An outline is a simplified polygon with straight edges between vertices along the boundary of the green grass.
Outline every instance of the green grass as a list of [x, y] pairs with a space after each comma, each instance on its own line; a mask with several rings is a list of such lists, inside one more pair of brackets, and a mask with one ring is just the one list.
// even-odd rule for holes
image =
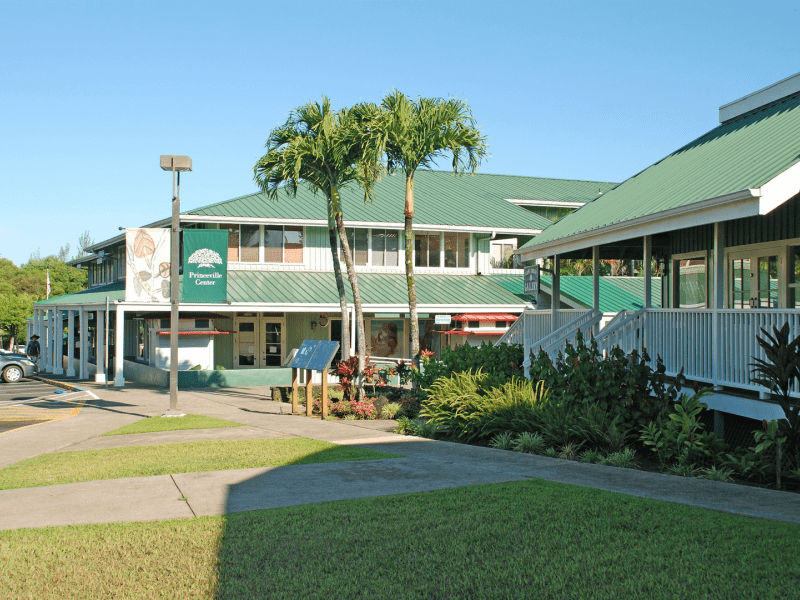
[[166, 417], [158, 416], [147, 418], [114, 430], [101, 434], [107, 436], [158, 432], [184, 430], [235, 427], [239, 427], [243, 424], [226, 420], [200, 415], [187, 414], [183, 417]]
[[95, 450], [49, 453], [19, 462], [0, 470], [0, 489], [31, 487], [119, 478], [220, 470], [376, 459], [395, 458], [400, 455], [346, 446], [305, 438], [268, 439], [192, 442]]
[[800, 527], [539, 480], [231, 514], [226, 516], [157, 522], [0, 531], [0, 586], [4, 598], [305, 598], [311, 599], [438, 598], [636, 599], [663, 598], [797, 598], [800, 581]]

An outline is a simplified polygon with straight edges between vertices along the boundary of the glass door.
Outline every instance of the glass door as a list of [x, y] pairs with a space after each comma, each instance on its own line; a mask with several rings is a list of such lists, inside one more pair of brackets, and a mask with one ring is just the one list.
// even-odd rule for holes
[[262, 319], [262, 346], [263, 350], [262, 367], [279, 367], [282, 365], [284, 353], [283, 348], [283, 341], [282, 322], [273, 320]]
[[729, 279], [728, 283], [729, 295], [729, 307], [736, 309], [771, 308], [781, 308], [780, 297], [781, 276], [779, 262], [779, 252], [765, 251], [738, 251], [729, 255]]
[[256, 350], [260, 345], [258, 338], [257, 340], [258, 331], [257, 327], [259, 319], [256, 317], [243, 318], [236, 318], [236, 327], [234, 353], [234, 362], [235, 368], [258, 368], [257, 352]]

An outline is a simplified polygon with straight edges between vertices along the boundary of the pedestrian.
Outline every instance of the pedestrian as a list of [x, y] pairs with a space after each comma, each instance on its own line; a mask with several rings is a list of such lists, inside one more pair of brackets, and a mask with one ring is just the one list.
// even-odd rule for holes
[[38, 340], [40, 336], [33, 334], [27, 344], [26, 353], [29, 357], [36, 359], [34, 362], [38, 362], [38, 360], [40, 353], [40, 344]]

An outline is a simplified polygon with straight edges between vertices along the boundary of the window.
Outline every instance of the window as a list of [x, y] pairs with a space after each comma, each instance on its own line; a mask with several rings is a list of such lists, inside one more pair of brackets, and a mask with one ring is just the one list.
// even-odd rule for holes
[[237, 225], [226, 227], [228, 234], [228, 261], [233, 262], [239, 261], [239, 226]]
[[491, 242], [491, 263], [494, 268], [513, 268], [513, 254], [517, 247], [517, 239], [510, 239], [496, 242], [494, 241]]
[[260, 231], [260, 227], [256, 225], [241, 225], [240, 234], [240, 262], [259, 262]]
[[[262, 239], [262, 226], [256, 225], [234, 225], [226, 228], [228, 232], [228, 260], [232, 262], [257, 262], [303, 264], [303, 228], [298, 226], [263, 226], [263, 243]], [[263, 244], [263, 258], [261, 258], [261, 248]]]
[[674, 270], [676, 282], [675, 304], [676, 308], [707, 308], [708, 289], [707, 266], [707, 260], [705, 256], [674, 260]]
[[415, 233], [414, 239], [415, 243], [415, 266], [420, 267], [440, 267], [441, 262], [440, 239], [441, 237], [439, 233]]
[[469, 268], [469, 234], [459, 233], [448, 233], [444, 233], [444, 266], [447, 268]]
[[415, 234], [415, 266], [421, 267], [470, 268], [470, 234], [465, 233], [447, 232], [443, 234], [438, 233], [423, 233]]
[[789, 281], [788, 288], [789, 292], [788, 305], [789, 308], [800, 308], [800, 247], [796, 246], [791, 249], [790, 258]]
[[[369, 229], [346, 229], [348, 243], [353, 260], [355, 266], [364, 266], [368, 264], [368, 247]], [[340, 252], [341, 256], [341, 260], [344, 260], [344, 253]]]
[[398, 237], [399, 232], [395, 230], [372, 229], [371, 233], [372, 237], [372, 260], [371, 264], [374, 266], [398, 266], [399, 255], [398, 250]]

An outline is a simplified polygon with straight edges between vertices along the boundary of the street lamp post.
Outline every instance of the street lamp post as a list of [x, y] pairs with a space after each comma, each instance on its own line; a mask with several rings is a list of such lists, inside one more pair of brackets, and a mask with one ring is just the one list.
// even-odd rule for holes
[[[180, 300], [179, 283], [179, 269], [180, 253], [179, 249], [180, 215], [180, 172], [185, 171], [192, 171], [192, 160], [189, 156], [167, 155], [160, 155], [160, 167], [166, 171], [172, 171], [173, 184], [171, 234], [170, 287], [171, 318], [170, 323], [170, 376], [169, 383], [170, 405], [164, 416], [185, 416], [177, 409], [178, 388], [179, 304]], [[177, 189], [176, 186], [176, 173], [177, 175]]]

